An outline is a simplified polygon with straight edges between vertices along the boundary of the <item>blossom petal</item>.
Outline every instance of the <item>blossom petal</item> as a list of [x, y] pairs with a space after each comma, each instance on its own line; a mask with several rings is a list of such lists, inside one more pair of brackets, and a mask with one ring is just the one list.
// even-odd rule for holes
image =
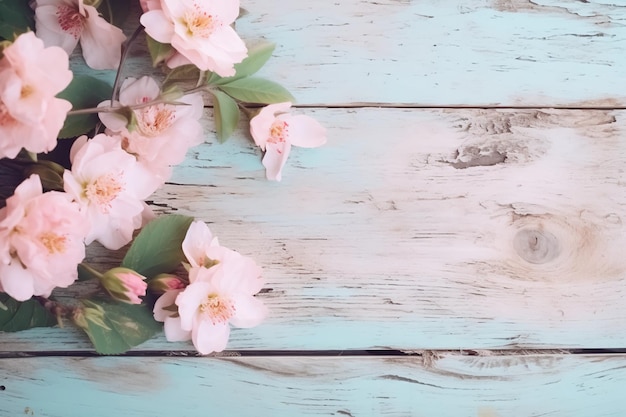
[[19, 261], [14, 261], [8, 265], [0, 266], [0, 285], [4, 291], [17, 301], [25, 301], [31, 298], [34, 293], [34, 278], [32, 272], [22, 266]]
[[188, 262], [194, 267], [198, 267], [203, 266], [206, 255], [206, 251], [205, 248], [209, 247], [213, 239], [213, 236], [208, 226], [205, 222], [199, 221], [194, 221], [189, 227], [182, 243], [182, 249]]
[[126, 38], [121, 29], [109, 23], [99, 15], [96, 9], [92, 6], [85, 5], [84, 7], [88, 17], [85, 28], [81, 36], [80, 41], [83, 55], [88, 66], [94, 69], [102, 70], [105, 69], [116, 69], [120, 63], [121, 53], [121, 46]]
[[61, 29], [57, 12], [59, 5], [38, 5], [35, 11], [36, 34], [38, 38], [42, 39], [44, 43], [47, 47], [52, 46], [58, 46], [65, 50], [68, 55], [72, 53], [79, 41], [79, 37], [73, 35]]
[[186, 341], [191, 339], [191, 331], [185, 330], [182, 329], [180, 323], [180, 317], [167, 317], [164, 322], [164, 332], [167, 340], [171, 342]]
[[239, 11], [240, 4], [239, 0], [232, 0], [228, 1], [222, 1], [208, 2], [205, 7], [206, 7], [208, 12], [215, 15], [219, 18], [222, 23], [229, 25], [235, 21], [239, 15], [240, 9]]
[[130, 78], [125, 79], [120, 88], [119, 99], [120, 103], [126, 106], [130, 106], [147, 102], [157, 98], [160, 92], [159, 86], [155, 80], [148, 76], [142, 76], [140, 79]]
[[154, 318], [158, 321], [163, 322], [169, 317], [174, 313], [165, 309], [170, 306], [175, 304], [176, 297], [184, 290], [180, 289], [176, 289], [167, 291], [160, 296], [156, 301], [154, 305], [153, 312]]
[[208, 282], [200, 281], [198, 280], [188, 286], [177, 296], [175, 301], [178, 306], [178, 311], [181, 318], [181, 327], [185, 330], [192, 330], [194, 321], [200, 306], [207, 297], [211, 290], [211, 286]]
[[146, 33], [155, 40], [162, 43], [170, 43], [174, 33], [174, 27], [171, 21], [166, 16], [162, 10], [152, 10], [143, 14], [140, 18], [140, 22], [145, 28]]
[[241, 296], [234, 296], [233, 301], [237, 308], [236, 313], [230, 320], [231, 324], [237, 327], [244, 328], [254, 327], [261, 323], [268, 315], [268, 310], [262, 301], [252, 296], [243, 295]]
[[318, 122], [314, 118], [304, 115], [297, 115], [289, 117], [289, 140], [292, 145], [301, 147], [310, 148], [319, 147], [327, 142], [326, 129]]
[[202, 354], [209, 354], [213, 352], [221, 352], [226, 348], [230, 333], [230, 328], [228, 323], [224, 323], [214, 324], [208, 321], [201, 321], [192, 332], [192, 340], [195, 348]]
[[285, 164], [291, 149], [291, 145], [285, 141], [281, 143], [266, 143], [266, 151], [264, 156], [262, 162], [266, 169], [266, 176], [268, 180], [282, 181], [282, 169]]
[[275, 121], [277, 113], [283, 113], [288, 111], [291, 106], [291, 102], [285, 102], [268, 105], [264, 107], [259, 113], [250, 120], [250, 132], [254, 140], [256, 145], [265, 150], [267, 141], [270, 137], [270, 132], [272, 125]]

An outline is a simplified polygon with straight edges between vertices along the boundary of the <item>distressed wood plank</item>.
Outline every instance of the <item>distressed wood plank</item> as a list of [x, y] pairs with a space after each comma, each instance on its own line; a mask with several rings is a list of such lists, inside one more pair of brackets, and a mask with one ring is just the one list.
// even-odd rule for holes
[[242, 3], [251, 11], [237, 27], [243, 36], [255, 37], [261, 34], [278, 43], [277, 59], [266, 73], [292, 86], [300, 103], [334, 104], [367, 102], [404, 103], [433, 106], [463, 105], [532, 106], [577, 106], [598, 105], [611, 107], [624, 104], [626, 95], [613, 88], [626, 68], [626, 60], [622, 52], [626, 41], [626, 5], [619, 2], [542, 0], [465, 0], [434, 2], [396, 1], [360, 1], [340, 2], [328, 0], [306, 3], [283, 0], [274, 2], [250, 1]]
[[0, 414], [10, 416], [27, 415], [52, 417], [93, 416], [227, 416], [352, 416], [527, 417], [542, 416], [565, 417], [621, 417], [626, 406], [622, 391], [626, 380], [626, 357], [545, 355], [539, 356], [468, 357], [445, 355], [439, 358], [402, 357], [384, 358], [361, 357], [215, 358], [63, 358], [59, 357], [0, 360]]
[[[243, 0], [242, 6], [251, 12], [237, 21], [237, 30], [244, 39], [253, 40], [263, 37], [277, 44], [275, 56], [259, 74], [281, 83], [292, 91], [301, 105], [352, 105], [361, 103], [404, 104], [426, 106], [535, 106], [613, 107], [626, 105], [626, 93], [616, 88], [626, 71], [626, 4], [601, 0], [579, 1], [545, 0], [454, 0], [436, 2], [355, 0], [347, 2], [320, 0], [314, 2]], [[148, 63], [145, 49], [138, 48], [133, 51], [134, 58], [125, 73], [129, 76], [155, 72]], [[114, 74], [104, 72], [101, 76], [112, 79]]]
[[[329, 143], [320, 149], [293, 149], [281, 183], [266, 182], [259, 151], [242, 135], [223, 145], [208, 143], [193, 150], [168, 185], [151, 198], [158, 211], [190, 214], [209, 222], [222, 244], [254, 257], [264, 268], [268, 288], [261, 296], [271, 309], [271, 316], [261, 327], [233, 332], [230, 349], [355, 349], [378, 348], [413, 349], [590, 347], [619, 348], [626, 346], [626, 335], [616, 329], [626, 328], [623, 294], [626, 289], [625, 175], [625, 111], [505, 110], [307, 109], [329, 129]], [[3, 350], [60, 350], [87, 347], [55, 329], [3, 335]], [[190, 349], [187, 344], [166, 344], [159, 338], [140, 347], [144, 349]], [[91, 256], [93, 263], [111, 265], [112, 254], [94, 251]]]

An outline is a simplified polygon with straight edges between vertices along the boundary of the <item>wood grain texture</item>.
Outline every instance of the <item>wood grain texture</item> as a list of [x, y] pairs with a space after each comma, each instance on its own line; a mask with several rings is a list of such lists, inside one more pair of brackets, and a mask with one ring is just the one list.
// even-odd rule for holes
[[622, 388], [626, 381], [626, 357], [544, 355], [528, 356], [469, 357], [447, 355], [425, 359], [418, 357], [363, 358], [347, 357], [324, 358], [308, 357], [266, 358], [49, 358], [0, 360], [0, 416], [93, 417], [120, 415], [130, 417], [177, 416], [186, 417], [211, 415], [218, 417], [297, 416], [498, 417], [622, 417], [626, 406]]
[[277, 43], [276, 58], [269, 63], [265, 75], [282, 82], [294, 91], [300, 104], [402, 103], [433, 106], [475, 105], [521, 106], [624, 106], [626, 95], [614, 87], [626, 69], [626, 60], [622, 51], [626, 42], [626, 3], [604, 1], [520, 0], [374, 1], [364, 0], [344, 2], [321, 0], [310, 2], [248, 0], [241, 3], [250, 13], [239, 21], [237, 28], [244, 38], [264, 37]]
[[[626, 155], [624, 136], [626, 111], [498, 110], [306, 109], [329, 129], [329, 143], [321, 149], [293, 149], [281, 183], [266, 182], [259, 151], [242, 135], [223, 145], [207, 143], [191, 151], [185, 163], [176, 170], [171, 182], [150, 198], [157, 211], [190, 214], [210, 223], [222, 244], [254, 257], [263, 267], [267, 285], [262, 297], [272, 310], [269, 320], [257, 328], [233, 332], [230, 349], [350, 349], [381, 348], [405, 349], [626, 347], [626, 315], [622, 300], [626, 288], [625, 227], [626, 202], [624, 162]], [[61, 330], [38, 331], [3, 336], [4, 350], [65, 350], [69, 346], [50, 334]], [[189, 344], [167, 344], [159, 338], [140, 347], [144, 349], [189, 349]], [[114, 258], [109, 252], [92, 252], [91, 261], [109, 266]], [[84, 347], [70, 338], [70, 346]]]
[[[626, 42], [626, 4], [601, 0], [577, 1], [549, 0], [449, 0], [436, 2], [401, 0], [372, 1], [368, 0], [299, 2], [290, 0], [244, 0], [240, 4], [250, 12], [237, 21], [237, 30], [244, 39], [254, 41], [263, 38], [277, 44], [274, 56], [259, 74], [282, 84], [292, 91], [300, 105], [351, 106], [366, 103], [427, 106], [513, 106], [622, 107], [626, 105], [626, 93], [617, 87], [626, 70], [626, 58], [623, 52]], [[125, 73], [126, 77], [159, 73], [150, 67], [145, 48], [135, 47]], [[81, 74], [85, 69], [76, 58], [75, 70]], [[115, 73], [102, 71], [100, 77], [113, 79]], [[127, 34], [135, 29], [128, 22]]]

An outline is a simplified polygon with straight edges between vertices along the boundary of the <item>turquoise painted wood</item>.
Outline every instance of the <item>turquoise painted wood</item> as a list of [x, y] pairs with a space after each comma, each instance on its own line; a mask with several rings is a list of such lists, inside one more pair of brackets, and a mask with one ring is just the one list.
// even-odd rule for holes
[[[137, 348], [131, 357], [80, 357], [91, 346], [83, 335], [75, 329], [38, 329], [0, 337], [0, 416], [205, 416], [480, 416], [623, 416], [626, 404], [622, 397], [626, 365], [624, 355], [568, 355], [562, 348], [625, 348], [623, 294], [626, 289], [625, 233], [626, 191], [625, 93], [618, 88], [625, 69], [626, 3], [600, 1], [520, 0], [295, 2], [248, 0], [241, 5], [250, 11], [236, 25], [245, 38], [264, 37], [277, 44], [276, 55], [260, 73], [289, 87], [302, 106], [296, 111], [312, 115], [328, 128], [329, 144], [321, 149], [292, 151], [282, 184], [265, 181], [259, 150], [247, 139], [244, 120], [239, 133], [225, 145], [216, 144], [207, 108], [206, 143], [192, 150], [166, 186], [150, 198], [156, 211], [191, 214], [208, 222], [224, 244], [254, 257], [263, 267], [268, 286], [260, 296], [272, 310], [267, 322], [258, 328], [234, 331], [229, 346], [232, 355], [255, 350], [271, 351], [272, 356], [203, 358], [186, 356], [191, 344], [166, 342], [162, 335]], [[332, 352], [352, 349], [400, 350], [417, 356], [326, 356]], [[127, 75], [153, 73], [141, 48], [134, 51]], [[92, 247], [89, 256], [94, 265], [113, 266], [122, 255]], [[293, 349], [306, 351], [306, 358], [287, 355]], [[532, 107], [495, 110], [491, 107]]]
[[[424, 106], [510, 106], [623, 107], [626, 103], [626, 95], [616, 86], [626, 70], [626, 58], [623, 53], [626, 37], [626, 4], [621, 1], [588, 0], [584, 1], [542, 0], [447, 0], [434, 2], [423, 0], [346, 1], [324, 0], [305, 2], [286, 0], [245, 0], [240, 5], [250, 12], [237, 21], [237, 30], [243, 38], [253, 41], [263, 38], [277, 44], [275, 56], [259, 74], [282, 83], [292, 91], [300, 105], [358, 106], [362, 104], [400, 104]], [[126, 74], [152, 71], [139, 61]], [[145, 49], [137, 48], [132, 52], [137, 58], [145, 57]]]
[[446, 354], [439, 358], [404, 357], [370, 358], [341, 357], [329, 358], [186, 358], [182, 357], [140, 358], [54, 358], [0, 359], [0, 367], [8, 373], [0, 375], [0, 408], [5, 416], [77, 417], [122, 415], [128, 417], [179, 416], [184, 417], [330, 416], [461, 417], [551, 416], [557, 417], [588, 416], [621, 417], [626, 407], [623, 391], [626, 375], [624, 356], [613, 357], [548, 355], [510, 356], [478, 358]]

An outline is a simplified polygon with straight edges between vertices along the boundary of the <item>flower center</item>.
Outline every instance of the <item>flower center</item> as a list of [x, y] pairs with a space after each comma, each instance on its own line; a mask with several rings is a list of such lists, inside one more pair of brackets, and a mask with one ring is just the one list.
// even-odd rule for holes
[[176, 115], [174, 109], [170, 106], [162, 104], [151, 106], [137, 110], [137, 121], [139, 130], [146, 136], [157, 136], [170, 127], [174, 122]]
[[236, 309], [232, 302], [228, 299], [221, 298], [218, 294], [213, 293], [208, 295], [205, 301], [200, 306], [200, 312], [209, 320], [214, 324], [226, 323], [235, 313]]
[[56, 13], [58, 22], [60, 27], [64, 32], [68, 33], [76, 39], [79, 39], [81, 35], [84, 28], [86, 18], [80, 14], [78, 10], [72, 7], [66, 5], [62, 5], [57, 7], [57, 11]]
[[31, 95], [34, 91], [34, 89], [32, 86], [28, 85], [23, 85], [21, 89], [20, 94], [21, 98], [26, 98]]
[[65, 236], [58, 235], [52, 232], [45, 232], [39, 235], [39, 240], [48, 251], [49, 254], [64, 253], [67, 240]]
[[289, 126], [287, 122], [281, 120], [277, 120], [271, 125], [270, 132], [270, 136], [267, 142], [274, 143], [282, 143], [287, 141], [288, 135], [288, 128]]
[[123, 189], [123, 185], [111, 174], [107, 174], [97, 178], [96, 180], [88, 184], [85, 188], [85, 195], [90, 202], [99, 206], [103, 213], [108, 213], [111, 208], [111, 203]]
[[212, 34], [218, 23], [212, 15], [200, 9], [200, 7], [196, 4], [193, 10], [187, 10], [181, 20], [182, 25], [186, 28], [188, 37], [196, 37], [207, 38]]

